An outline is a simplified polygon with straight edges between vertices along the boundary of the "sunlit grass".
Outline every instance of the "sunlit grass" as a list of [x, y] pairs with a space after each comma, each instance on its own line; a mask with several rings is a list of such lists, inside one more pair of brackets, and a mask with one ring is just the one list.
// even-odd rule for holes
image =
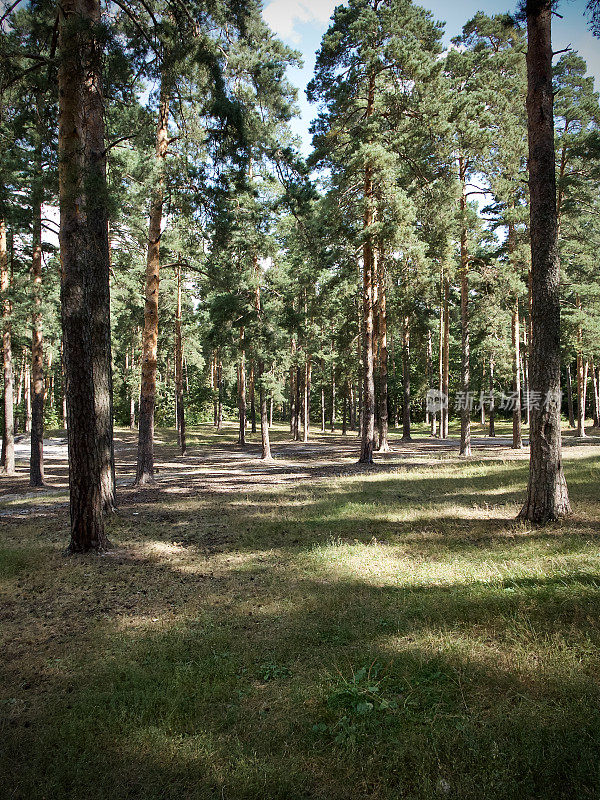
[[[66, 509], [59, 509], [53, 519], [3, 519], [0, 531], [0, 582], [3, 606], [4, 679], [0, 687], [2, 715], [0, 781], [7, 798], [86, 798], [269, 798], [378, 798], [597, 798], [600, 793], [600, 456], [594, 447], [572, 459], [566, 450], [566, 469], [575, 515], [541, 530], [515, 521], [527, 476], [526, 459], [410, 466], [273, 486], [256, 483], [228, 493], [169, 494], [167, 486], [154, 501], [144, 493], [108, 522], [114, 552], [101, 557], [65, 559]], [[201, 429], [197, 439], [208, 446], [211, 438]]]

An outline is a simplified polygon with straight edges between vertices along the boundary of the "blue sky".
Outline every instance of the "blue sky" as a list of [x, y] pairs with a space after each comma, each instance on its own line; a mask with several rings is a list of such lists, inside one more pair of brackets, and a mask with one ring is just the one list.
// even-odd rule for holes
[[[294, 121], [293, 130], [302, 137], [305, 153], [310, 149], [309, 123], [316, 113], [314, 108], [307, 102], [304, 90], [313, 73], [315, 55], [334, 7], [339, 4], [339, 0], [264, 0], [263, 15], [274, 31], [288, 44], [301, 52], [304, 60], [304, 69], [291, 69], [288, 74], [291, 81], [298, 87], [301, 118]], [[563, 0], [558, 8], [564, 19], [555, 18], [553, 33], [553, 46], [555, 50], [560, 50], [569, 45], [587, 61], [590, 73], [594, 75], [596, 88], [600, 91], [600, 41], [592, 36], [588, 29], [584, 15], [586, 0]], [[447, 43], [460, 32], [464, 23], [480, 10], [491, 15], [514, 10], [517, 1], [507, 4], [482, 0], [425, 1], [421, 0], [420, 5], [432, 11], [436, 19], [445, 22], [445, 42]]]

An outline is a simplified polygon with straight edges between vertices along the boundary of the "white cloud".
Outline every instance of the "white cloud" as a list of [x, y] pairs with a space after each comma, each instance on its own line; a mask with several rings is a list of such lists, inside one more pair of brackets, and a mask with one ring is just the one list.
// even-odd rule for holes
[[296, 28], [298, 24], [315, 22], [323, 26], [327, 23], [335, 7], [340, 2], [335, 0], [271, 0], [263, 10], [263, 18], [276, 34], [283, 38], [296, 42], [300, 40], [300, 35]]

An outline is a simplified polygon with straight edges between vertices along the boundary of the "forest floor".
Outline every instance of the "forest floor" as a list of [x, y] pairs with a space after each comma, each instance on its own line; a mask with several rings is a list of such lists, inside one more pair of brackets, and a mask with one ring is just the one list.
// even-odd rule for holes
[[273, 429], [273, 463], [261, 464], [258, 435], [244, 449], [236, 445], [233, 424], [217, 435], [209, 425], [189, 430], [189, 455], [178, 457], [174, 431], [157, 431], [157, 486], [133, 489], [136, 434], [117, 430], [116, 450], [119, 509], [107, 522], [112, 549], [101, 556], [65, 557], [68, 540], [67, 470], [64, 431], [49, 437], [46, 449], [47, 488], [31, 491], [27, 484], [27, 439], [17, 443], [17, 478], [0, 477], [0, 797], [28, 800], [138, 799], [295, 800], [478, 798], [599, 798], [600, 790], [600, 434], [581, 441], [565, 431], [564, 461], [574, 515], [540, 530], [515, 521], [527, 481], [527, 451], [511, 451], [508, 426], [500, 424], [495, 441], [473, 428], [474, 457], [459, 460], [456, 433], [446, 443], [431, 439], [418, 426], [412, 443], [392, 432], [392, 451], [367, 468], [357, 466], [357, 437], [315, 433], [307, 444], [291, 443], [283, 425]]

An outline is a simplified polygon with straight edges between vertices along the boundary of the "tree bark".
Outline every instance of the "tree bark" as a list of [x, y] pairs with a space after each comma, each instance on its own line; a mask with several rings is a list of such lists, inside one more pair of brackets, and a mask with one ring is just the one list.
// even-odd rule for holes
[[155, 156], [158, 174], [155, 188], [151, 200], [146, 270], [144, 326], [142, 345], [141, 389], [140, 394], [138, 452], [136, 485], [154, 484], [154, 412], [156, 389], [157, 352], [160, 245], [164, 196], [164, 167], [168, 144], [169, 94], [164, 80], [161, 87], [157, 128]]
[[[39, 183], [40, 178], [36, 178], [32, 195], [33, 225], [32, 258], [33, 307], [32, 316], [32, 414], [30, 468], [30, 486], [39, 487], [44, 485], [43, 435], [44, 431], [44, 388], [43, 343], [41, 299], [42, 271], [42, 195]], [[36, 161], [41, 174], [41, 145], [39, 145]]]
[[181, 455], [186, 456], [186, 434], [184, 401], [183, 382], [183, 354], [182, 331], [182, 313], [181, 302], [182, 298], [181, 275], [181, 267], [179, 263], [176, 268], [177, 294], [175, 324], [175, 343], [176, 347], [175, 360], [176, 411], [177, 420], [178, 440]]
[[521, 392], [520, 371], [520, 334], [518, 296], [515, 300], [512, 316], [512, 334], [513, 356], [513, 395], [514, 399], [513, 418], [512, 449], [522, 449], [523, 445], [522, 438]]
[[102, 457], [97, 437], [92, 334], [93, 330], [90, 302], [94, 302], [91, 275], [87, 265], [88, 253], [94, 242], [88, 234], [85, 213], [85, 101], [87, 68], [86, 59], [97, 3], [89, 0], [63, 0], [60, 7], [59, 28], [60, 67], [58, 76], [59, 92], [59, 154], [60, 245], [62, 270], [61, 301], [67, 402], [71, 536], [69, 551], [73, 553], [104, 549], [109, 545], [104, 531], [101, 474]]
[[490, 397], [489, 420], [489, 437], [495, 437], [495, 413], [494, 384], [494, 374], [495, 362], [494, 355], [492, 352], [489, 359], [489, 389]]
[[261, 459], [267, 461], [273, 460], [270, 447], [269, 424], [267, 398], [263, 383], [263, 379], [264, 367], [263, 363], [259, 359], [258, 366], [259, 390], [260, 413], [261, 419]]
[[246, 382], [245, 359], [245, 332], [243, 326], [240, 331], [239, 343], [240, 345], [240, 358], [238, 366], [238, 400], [239, 422], [238, 444], [242, 446], [246, 444], [245, 434], [246, 428]]
[[[365, 205], [363, 225], [364, 236], [363, 254], [362, 319], [362, 368], [363, 372], [362, 389], [361, 438], [360, 463], [373, 463], [374, 424], [375, 422], [375, 396], [373, 350], [373, 331], [374, 327], [373, 310], [373, 285], [376, 275], [376, 261], [372, 237], [369, 230], [375, 219], [373, 170], [371, 165], [367, 163], [364, 174], [364, 201]], [[375, 96], [375, 77], [372, 73], [369, 78], [365, 116], [367, 120], [373, 115]]]
[[[577, 436], [582, 438], [586, 437], [585, 426], [585, 364], [583, 352], [583, 333], [581, 323], [579, 323], [577, 334]], [[581, 302], [578, 294], [576, 300], [577, 309], [581, 314]]]
[[110, 261], [108, 197], [106, 178], [106, 153], [102, 67], [104, 55], [102, 43], [96, 33], [101, 23], [101, 0], [84, 0], [92, 28], [85, 76], [84, 99], [85, 131], [85, 188], [87, 247], [87, 268], [89, 275], [88, 304], [92, 329], [92, 362], [94, 377], [94, 390], [96, 435], [101, 461], [101, 487], [103, 512], [113, 511], [116, 505], [116, 494], [113, 427], [113, 397], [110, 308]]
[[304, 443], [308, 442], [310, 425], [310, 396], [311, 374], [311, 365], [312, 367], [310, 356], [306, 355], [305, 364], [303, 394], [303, 441]]
[[222, 428], [223, 418], [223, 367], [219, 350], [218, 355], [217, 373], [218, 391], [218, 404], [217, 427], [217, 431], [220, 432]]
[[1, 216], [0, 221], [0, 290], [2, 297], [3, 336], [4, 403], [4, 420], [2, 444], [2, 464], [6, 475], [15, 475], [14, 437], [14, 410], [13, 397], [14, 387], [11, 336], [11, 327], [12, 305], [8, 295], [10, 284], [6, 229], [5, 219]]
[[593, 401], [593, 424], [594, 428], [600, 427], [600, 400], [598, 378], [594, 362], [592, 362], [590, 366], [592, 379]]
[[249, 389], [250, 401], [251, 432], [255, 434], [257, 429], [256, 424], [255, 391], [254, 361], [252, 358], [250, 365]]
[[469, 320], [469, 289], [468, 276], [469, 262], [466, 215], [467, 208], [466, 187], [466, 170], [464, 159], [460, 156], [459, 163], [459, 171], [462, 188], [460, 203], [461, 219], [460, 252], [461, 306], [461, 391], [463, 395], [463, 401], [461, 409], [461, 420], [460, 455], [466, 457], [471, 456], [471, 432], [469, 396], [470, 388], [470, 343]]
[[388, 400], [388, 354], [387, 331], [387, 298], [386, 277], [384, 253], [380, 252], [378, 260], [377, 280], [378, 284], [378, 326], [379, 348], [379, 416], [378, 421], [379, 435], [378, 452], [389, 452], [390, 448], [388, 439], [389, 427]]
[[449, 346], [450, 339], [449, 330], [449, 303], [450, 285], [449, 278], [446, 277], [444, 283], [444, 320], [443, 343], [442, 385], [442, 398], [444, 402], [441, 412], [440, 433], [440, 438], [444, 439], [448, 438], [449, 430]]
[[411, 419], [410, 406], [411, 396], [410, 373], [410, 320], [409, 316], [403, 316], [403, 325], [402, 354], [403, 384], [402, 424], [403, 435], [402, 441], [411, 441]]
[[567, 384], [567, 400], [569, 420], [569, 424], [572, 429], [576, 427], [574, 415], [574, 409], [572, 388], [571, 369], [570, 364], [567, 364], [566, 368]]
[[551, 27], [552, 3], [548, 0], [528, 0], [526, 5], [528, 36], [527, 67], [528, 86], [527, 105], [529, 153], [530, 226], [532, 262], [531, 271], [531, 319], [532, 325], [530, 371], [531, 392], [540, 394], [542, 402], [531, 410], [530, 451], [530, 470], [526, 502], [519, 516], [532, 522], [543, 523], [559, 518], [570, 512], [567, 487], [563, 472], [560, 421], [560, 325], [559, 270], [553, 105]]

